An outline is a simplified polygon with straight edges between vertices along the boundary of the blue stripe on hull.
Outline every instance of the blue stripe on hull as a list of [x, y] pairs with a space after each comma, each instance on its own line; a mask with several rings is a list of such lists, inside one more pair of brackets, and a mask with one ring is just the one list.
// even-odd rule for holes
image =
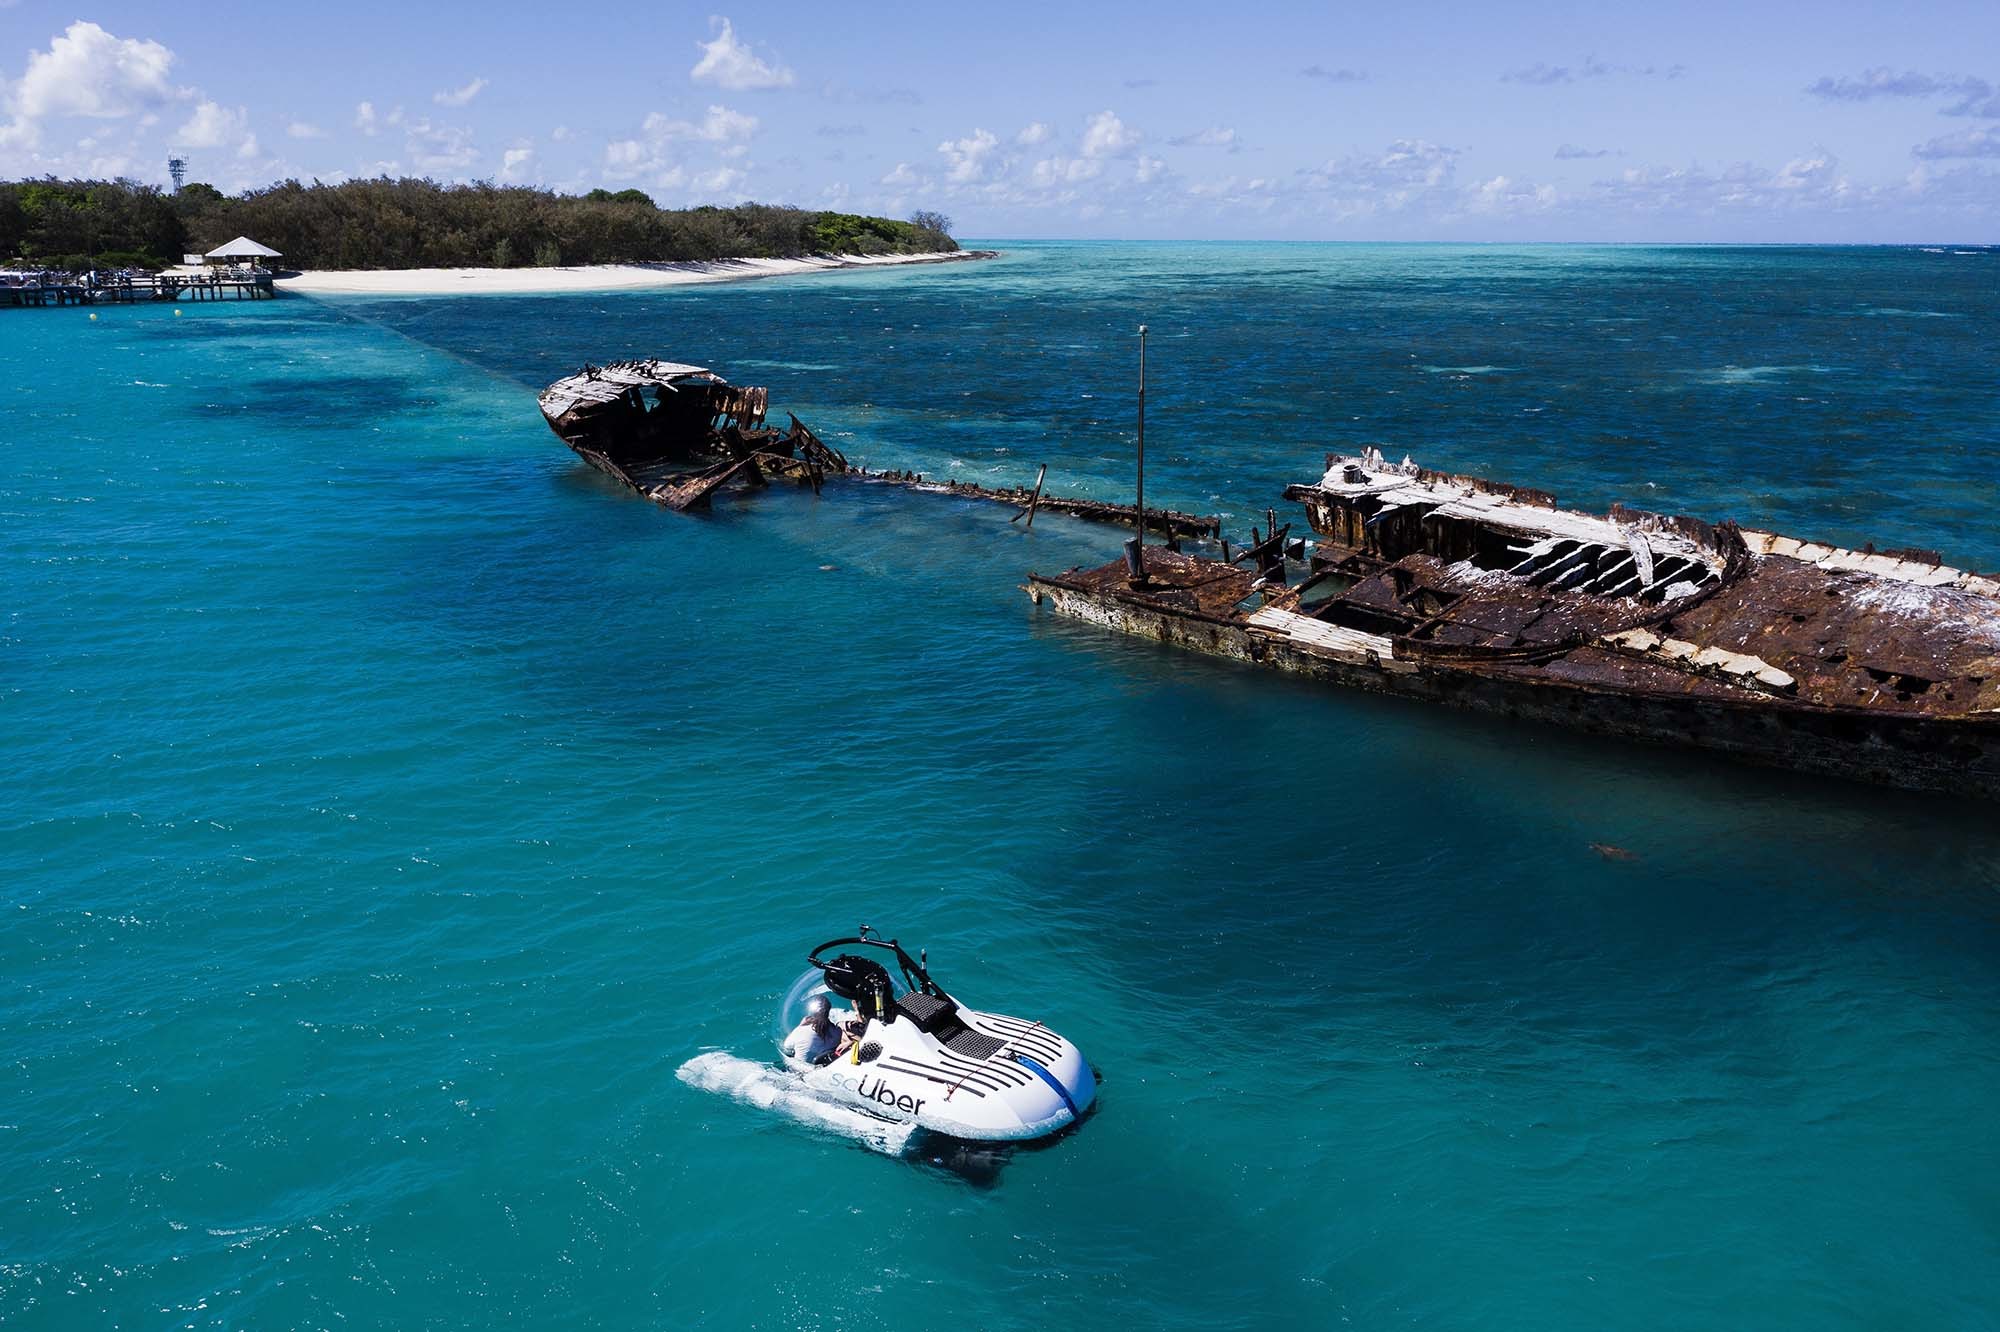
[[1045, 1066], [1028, 1055], [1017, 1053], [1015, 1059], [1035, 1074], [1059, 1095], [1063, 1103], [1068, 1109], [1073, 1119], [1079, 1119], [1080, 1115], [1071, 1095], [1059, 1079], [1054, 1076]]

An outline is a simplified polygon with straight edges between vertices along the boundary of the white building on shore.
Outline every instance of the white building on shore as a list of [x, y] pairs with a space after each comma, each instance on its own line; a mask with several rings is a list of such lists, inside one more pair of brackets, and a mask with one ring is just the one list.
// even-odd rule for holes
[[202, 258], [205, 263], [212, 267], [228, 268], [264, 266], [261, 260], [282, 258], [281, 253], [247, 237], [240, 236], [207, 252]]

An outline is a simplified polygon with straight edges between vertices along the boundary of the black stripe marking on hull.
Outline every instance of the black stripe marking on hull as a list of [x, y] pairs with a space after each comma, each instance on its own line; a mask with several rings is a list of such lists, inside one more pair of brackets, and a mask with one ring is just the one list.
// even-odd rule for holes
[[1033, 1076], [1024, 1070], [1010, 1058], [976, 1061], [941, 1053], [937, 1057], [937, 1065], [947, 1071], [957, 1074], [970, 1074], [991, 1078], [1010, 1085], [1024, 1086], [1033, 1081]]
[[1015, 1019], [1005, 1019], [986, 1014], [965, 1014], [969, 1025], [1007, 1041], [1009, 1049], [1025, 1051], [1047, 1065], [1061, 1058], [1064, 1041], [1054, 1033]]
[[1010, 1059], [983, 1063], [945, 1056], [937, 1058], [935, 1063], [923, 1063], [909, 1056], [895, 1056], [903, 1066], [936, 1071], [955, 1081], [961, 1078], [969, 1079], [994, 1090], [1003, 1092], [1013, 1087], [1028, 1086], [1034, 1077]]
[[924, 1078], [945, 1087], [966, 1091], [977, 1097], [984, 1098], [987, 1090], [1000, 1091], [1005, 1088], [980, 1083], [972, 1078], [962, 1081], [957, 1077], [947, 1075], [947, 1072], [914, 1065], [902, 1060], [892, 1058], [884, 1061], [884, 1067], [901, 1075]]

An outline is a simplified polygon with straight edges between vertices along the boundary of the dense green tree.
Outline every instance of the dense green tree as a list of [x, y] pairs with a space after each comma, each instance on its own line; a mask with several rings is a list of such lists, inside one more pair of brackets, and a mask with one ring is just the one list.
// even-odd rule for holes
[[0, 261], [22, 254], [25, 248], [27, 235], [27, 213], [22, 202], [22, 187], [16, 183], [0, 184]]
[[106, 264], [110, 256], [140, 256], [161, 265], [245, 234], [282, 252], [288, 265], [304, 268], [383, 268], [705, 260], [729, 257], [787, 257], [813, 253], [881, 253], [953, 250], [948, 218], [926, 213], [909, 222], [764, 204], [662, 210], [640, 190], [596, 191], [580, 196], [492, 184], [444, 185], [425, 179], [382, 177], [334, 184], [288, 180], [230, 197], [200, 182], [171, 195], [133, 181], [30, 180], [0, 184], [0, 250], [41, 263], [64, 258]]
[[178, 210], [193, 210], [221, 203], [225, 197], [222, 192], [212, 185], [204, 182], [189, 182], [171, 197]]

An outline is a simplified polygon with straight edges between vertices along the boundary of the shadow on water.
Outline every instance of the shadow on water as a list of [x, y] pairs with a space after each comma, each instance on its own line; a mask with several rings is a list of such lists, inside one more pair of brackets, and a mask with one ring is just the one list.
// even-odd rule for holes
[[1072, 1141], [1088, 1130], [1089, 1123], [1098, 1116], [1102, 1103], [1100, 1082], [1099, 1096], [1085, 1111], [1081, 1121], [1074, 1122], [1046, 1137], [1020, 1142], [991, 1142], [975, 1141], [919, 1130], [904, 1148], [903, 1159], [981, 1190], [998, 1189], [1008, 1168], [1024, 1158], [1056, 1150], [1085, 1150], [1085, 1145]]
[[264, 313], [264, 303], [255, 303], [259, 308], [255, 314], [250, 310], [211, 311], [207, 309], [184, 311], [182, 318], [151, 319], [131, 324], [125, 331], [132, 336], [183, 343], [193, 341], [211, 342], [238, 340], [268, 350], [271, 340], [291, 336], [324, 333], [330, 321], [339, 318], [331, 314], [314, 317], [287, 317], [274, 313]]
[[[1682, 805], [1682, 816], [1772, 811], [1776, 817], [1797, 819], [1800, 836], [1837, 835], [1847, 829], [1888, 836], [1899, 855], [1935, 852], [1942, 846], [1988, 846], [2000, 858], [2000, 835], [1966, 835], [1983, 824], [1991, 805], [1971, 798], [1907, 790], [1797, 772], [1775, 760], [1771, 765], [1660, 741], [1593, 735], [1577, 730], [1327, 685], [1106, 630], [1051, 613], [1035, 613], [1027, 631], [1062, 651], [1149, 683], [1179, 682], [1222, 690], [1253, 683], [1270, 709], [1327, 708], [1398, 729], [1398, 735], [1368, 759], [1394, 770], [1430, 765], [1457, 783], [1522, 786], [1554, 796], [1564, 784], [1634, 783], [1641, 806]], [[1616, 802], [1605, 796], [1594, 803], [1616, 818]]]
[[274, 378], [232, 381], [226, 393], [211, 401], [189, 402], [188, 415], [201, 419], [229, 419], [248, 418], [271, 422], [288, 431], [313, 430], [334, 433], [350, 432], [358, 420], [377, 421], [437, 408], [438, 398], [418, 393], [409, 378], [395, 375], [333, 374], [303, 380]]

